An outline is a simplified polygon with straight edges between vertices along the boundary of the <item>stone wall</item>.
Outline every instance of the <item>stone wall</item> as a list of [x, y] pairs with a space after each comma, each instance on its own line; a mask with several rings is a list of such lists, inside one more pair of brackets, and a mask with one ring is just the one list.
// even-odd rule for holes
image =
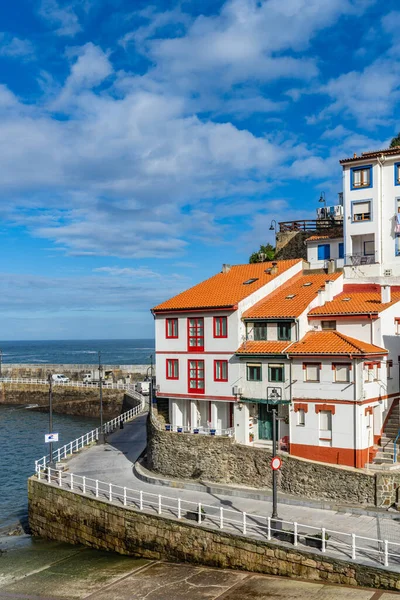
[[235, 536], [223, 531], [207, 529], [155, 515], [149, 515], [59, 488], [31, 478], [28, 484], [30, 526], [34, 535], [74, 544], [80, 543], [96, 548], [110, 550], [122, 554], [139, 556], [151, 559], [166, 559], [207, 565], [220, 568], [229, 568], [282, 576], [356, 586], [361, 586], [400, 591], [400, 574], [381, 569], [368, 567], [299, 550], [293, 547], [283, 547], [273, 543], [253, 540], [242, 536]]
[[[241, 485], [257, 488], [270, 488], [272, 484], [272, 473], [270, 465], [271, 452], [265, 449], [236, 444], [232, 438], [173, 433], [161, 430], [149, 418], [148, 427], [147, 468], [164, 476], [180, 479], [197, 479], [214, 482]], [[378, 506], [387, 506], [379, 495], [376, 501], [376, 480], [375, 475], [362, 470], [319, 463], [282, 454], [282, 466], [278, 479], [278, 487], [284, 493], [337, 503], [374, 506], [377, 500]], [[392, 497], [389, 506], [396, 501], [396, 490], [392, 489]], [[389, 497], [385, 496], [386, 503]]]
[[343, 237], [343, 226], [337, 226], [329, 229], [310, 231], [297, 231], [277, 232], [276, 237], [276, 253], [275, 258], [280, 260], [296, 258], [302, 258], [307, 261], [307, 249], [306, 240], [313, 235], [324, 234], [328, 235], [331, 237]]
[[[6, 363], [2, 362], [2, 377], [13, 378], [24, 378], [47, 379], [49, 373], [61, 373], [66, 375], [71, 379], [80, 381], [83, 379], [83, 375], [97, 368], [97, 364], [42, 364]], [[104, 372], [112, 371], [114, 380], [123, 379], [129, 375], [132, 380], [142, 380], [143, 376], [147, 374], [149, 367], [148, 363], [145, 365], [103, 365]], [[153, 365], [153, 373], [155, 373], [155, 368]]]
[[[99, 392], [98, 388], [76, 388], [64, 386], [53, 386], [53, 409], [55, 413], [95, 417], [99, 416]], [[44, 410], [48, 410], [49, 396], [48, 385], [20, 384], [14, 384], [0, 383], [0, 404], [17, 405], [23, 405], [36, 404]], [[125, 393], [123, 390], [103, 389], [103, 406], [104, 418], [107, 420], [115, 417], [121, 413]]]

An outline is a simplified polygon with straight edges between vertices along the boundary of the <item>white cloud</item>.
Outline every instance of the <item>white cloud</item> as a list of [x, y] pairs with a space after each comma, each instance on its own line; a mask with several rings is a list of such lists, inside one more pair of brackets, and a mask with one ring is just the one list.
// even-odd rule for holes
[[19, 38], [8, 33], [4, 32], [0, 32], [0, 56], [11, 58], [33, 59], [35, 55], [34, 45], [28, 40]]
[[82, 30], [78, 17], [74, 9], [74, 4], [66, 4], [62, 5], [56, 0], [42, 0], [39, 12], [40, 16], [47, 21], [53, 28], [55, 26], [54, 33], [60, 36], [64, 36], [73, 37]]

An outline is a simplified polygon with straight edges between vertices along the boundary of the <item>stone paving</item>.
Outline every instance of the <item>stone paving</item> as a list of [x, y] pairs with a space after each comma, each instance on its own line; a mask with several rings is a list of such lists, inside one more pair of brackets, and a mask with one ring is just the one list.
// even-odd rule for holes
[[398, 594], [370, 589], [351, 588], [234, 571], [228, 571], [190, 565], [148, 561], [56, 542], [23, 540], [0, 557], [0, 599], [17, 600], [187, 600], [266, 600], [270, 599], [281, 600], [393, 600]]

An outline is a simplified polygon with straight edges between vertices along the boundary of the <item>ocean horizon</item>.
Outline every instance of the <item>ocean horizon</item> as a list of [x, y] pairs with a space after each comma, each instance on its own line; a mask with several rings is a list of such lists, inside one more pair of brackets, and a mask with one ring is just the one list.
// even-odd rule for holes
[[102, 364], [117, 365], [150, 364], [150, 357], [155, 351], [155, 339], [120, 339], [116, 340], [104, 339], [94, 340], [39, 340], [0, 341], [1, 360], [2, 364], [98, 364], [98, 354], [100, 350]]

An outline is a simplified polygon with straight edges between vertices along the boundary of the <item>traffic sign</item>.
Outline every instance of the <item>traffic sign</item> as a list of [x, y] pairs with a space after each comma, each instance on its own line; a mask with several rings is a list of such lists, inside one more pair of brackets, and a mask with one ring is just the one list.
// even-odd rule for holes
[[270, 464], [271, 464], [271, 469], [275, 471], [280, 469], [282, 463], [281, 458], [276, 456], [277, 457], [273, 457]]
[[59, 440], [59, 434], [57, 433], [52, 433], [48, 434], [45, 434], [45, 443], [56, 442], [60, 441]]

